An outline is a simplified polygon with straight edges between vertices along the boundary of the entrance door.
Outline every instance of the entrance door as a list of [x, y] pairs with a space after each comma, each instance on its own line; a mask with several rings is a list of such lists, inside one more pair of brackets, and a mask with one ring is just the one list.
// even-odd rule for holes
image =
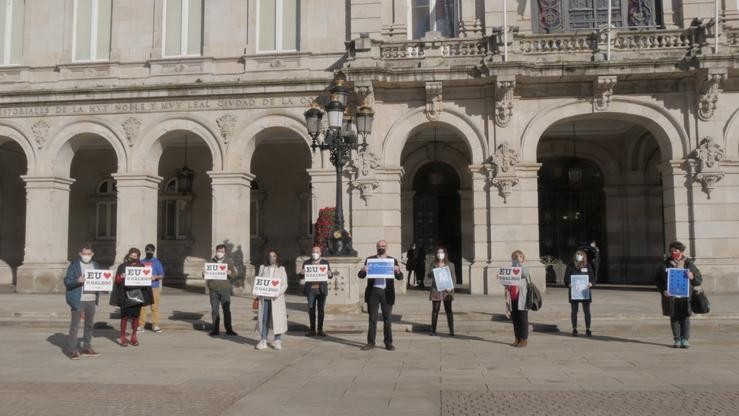
[[457, 283], [462, 283], [461, 244], [461, 212], [459, 191], [460, 181], [458, 174], [451, 166], [441, 162], [432, 162], [419, 169], [414, 178], [414, 241], [424, 248], [429, 260], [433, 257], [435, 248], [440, 245], [447, 249], [450, 261], [454, 263], [457, 274]]

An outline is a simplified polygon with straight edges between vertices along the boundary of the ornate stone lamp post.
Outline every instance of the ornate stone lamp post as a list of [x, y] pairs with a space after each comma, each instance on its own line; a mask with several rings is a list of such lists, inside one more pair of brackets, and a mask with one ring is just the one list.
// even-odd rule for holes
[[[356, 256], [357, 252], [353, 249], [351, 236], [344, 228], [343, 200], [342, 195], [342, 174], [345, 166], [350, 162], [353, 150], [365, 150], [368, 146], [366, 138], [371, 132], [374, 113], [369, 106], [361, 106], [355, 114], [356, 125], [348, 113], [347, 103], [349, 94], [349, 90], [343, 86], [342, 80], [337, 80], [332, 88], [329, 102], [325, 105], [324, 109], [328, 116], [328, 128], [323, 133], [323, 140], [318, 141], [321, 134], [321, 121], [324, 113], [315, 102], [304, 114], [306, 121], [308, 133], [312, 139], [311, 147], [315, 153], [317, 149], [330, 151], [330, 161], [334, 165], [336, 173], [336, 195], [335, 226], [328, 239], [328, 256]], [[362, 136], [362, 143], [358, 142], [358, 136]]]

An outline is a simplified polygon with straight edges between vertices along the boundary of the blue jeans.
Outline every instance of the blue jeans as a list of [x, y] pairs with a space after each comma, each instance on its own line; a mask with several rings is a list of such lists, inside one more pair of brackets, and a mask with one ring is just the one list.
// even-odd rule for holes
[[[262, 314], [261, 331], [260, 335], [262, 340], [266, 341], [268, 337], [269, 327], [270, 320], [272, 311], [272, 303], [270, 299], [262, 299]], [[281, 334], [274, 334], [275, 341], [279, 341], [281, 338]]]

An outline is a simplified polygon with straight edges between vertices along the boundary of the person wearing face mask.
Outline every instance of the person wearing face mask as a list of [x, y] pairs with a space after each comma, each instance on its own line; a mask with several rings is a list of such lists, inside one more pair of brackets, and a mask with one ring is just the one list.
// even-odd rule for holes
[[[670, 254], [658, 268], [656, 276], [656, 285], [660, 292], [661, 292], [663, 315], [669, 316], [673, 335], [673, 348], [689, 348], [690, 317], [692, 313], [690, 302], [693, 292], [693, 287], [702, 285], [702, 276], [700, 271], [695, 264], [693, 260], [684, 255], [685, 245], [678, 241], [674, 241], [669, 246]], [[675, 268], [688, 269], [687, 274], [690, 284], [690, 292], [688, 298], [680, 298], [671, 296], [667, 290], [667, 268]]]
[[234, 336], [239, 335], [232, 329], [232, 321], [230, 308], [232, 289], [232, 280], [236, 273], [235, 267], [233, 261], [226, 253], [226, 248], [225, 244], [218, 244], [215, 249], [215, 255], [210, 262], [225, 264], [227, 265], [227, 280], [207, 280], [207, 285], [211, 307], [212, 321], [212, 329], [208, 335], [217, 337], [220, 333], [220, 317], [219, 308], [223, 310], [224, 325], [227, 336]]
[[269, 250], [266, 256], [264, 264], [259, 269], [258, 276], [281, 280], [279, 293], [275, 298], [259, 297], [259, 305], [256, 331], [260, 336], [260, 342], [254, 347], [258, 350], [263, 350], [267, 348], [267, 343], [269, 330], [272, 329], [274, 336], [274, 342], [273, 347], [276, 351], [282, 349], [281, 335], [286, 332], [288, 328], [285, 295], [288, 285], [287, 274], [285, 269], [280, 260], [279, 253], [275, 250]]
[[[304, 289], [304, 294], [307, 298], [309, 309], [310, 331], [305, 335], [310, 337], [317, 336], [325, 337], [327, 333], [323, 332], [324, 314], [325, 305], [328, 293], [328, 282], [305, 282]], [[328, 267], [328, 278], [332, 279], [333, 277], [328, 260], [323, 259], [321, 254], [322, 250], [320, 246], [314, 246], [312, 249], [311, 258], [304, 261], [299, 273], [303, 276], [306, 265], [324, 265]], [[316, 308], [318, 312], [317, 317], [318, 321], [316, 327]]]
[[[144, 267], [140, 261], [141, 251], [136, 248], [131, 248], [124, 259], [123, 263], [118, 266], [114, 283], [114, 289], [111, 294], [110, 305], [120, 307], [121, 322], [120, 337], [120, 346], [126, 347], [130, 344], [126, 337], [126, 329], [129, 318], [132, 326], [130, 345], [135, 346], [139, 345], [137, 335], [139, 324], [139, 319], [142, 307], [153, 303], [153, 299], [150, 287], [130, 286], [125, 286], [126, 267]], [[139, 292], [142, 297], [143, 302], [137, 303], [130, 302], [130, 299], [139, 297]]]
[[[441, 304], [443, 302], [449, 330], [450, 336], [454, 336], [454, 324], [452, 308], [453, 295], [454, 291], [453, 289], [438, 291], [433, 272], [431, 269], [427, 276], [430, 280], [431, 284], [429, 299], [432, 303], [431, 335], [436, 336], [436, 330]], [[436, 250], [435, 260], [432, 268], [437, 268], [448, 267], [453, 282], [457, 281], [454, 264], [449, 261], [446, 249], [439, 246]]]
[[[377, 321], [378, 317], [378, 308], [382, 310], [384, 330], [384, 341], [386, 349], [393, 352], [396, 348], [393, 344], [391, 320], [392, 309], [395, 300], [394, 279], [368, 279], [364, 296], [364, 300], [368, 305], [369, 326], [367, 338], [367, 344], [360, 349], [367, 351], [375, 347]], [[394, 262], [394, 276], [395, 280], [403, 280], [403, 274], [400, 269], [398, 261], [386, 254], [387, 244], [386, 240], [379, 240], [376, 245], [377, 254], [367, 258], [370, 259], [377, 258], [392, 259]], [[361, 279], [366, 278], [368, 270], [367, 261], [366, 259], [364, 266], [359, 272], [357, 276]]]
[[571, 275], [588, 275], [588, 287], [592, 288], [595, 281], [595, 277], [593, 269], [588, 260], [585, 250], [577, 250], [573, 258], [573, 262], [567, 266], [564, 279], [564, 283], [570, 290], [568, 294], [571, 307], [572, 336], [578, 336], [577, 325], [577, 318], [579, 306], [582, 303], [586, 327], [586, 336], [592, 336], [591, 327], [591, 320], [590, 305], [592, 301], [592, 290], [590, 291], [591, 295], [590, 299], [578, 300], [573, 300], [571, 294]]
[[[91, 245], [85, 245], [80, 249], [78, 258], [72, 261], [68, 267], [64, 280], [66, 301], [71, 309], [71, 320], [69, 334], [67, 356], [73, 360], [78, 360], [82, 356], [94, 357], [99, 355], [91, 346], [96, 308], [99, 302], [99, 292], [85, 292], [83, 288], [85, 280], [85, 271], [99, 269], [99, 264], [92, 260], [94, 254]], [[78, 333], [80, 322], [84, 315], [83, 347], [80, 352], [78, 344]]]
[[519, 286], [513, 285], [505, 286], [506, 310], [505, 314], [511, 320], [513, 325], [515, 338], [514, 347], [526, 347], [528, 342], [529, 325], [528, 316], [528, 310], [526, 307], [526, 297], [530, 276], [528, 268], [524, 265], [525, 257], [524, 253], [520, 250], [516, 250], [511, 255], [512, 267], [521, 267], [521, 282]]
[[[161, 333], [160, 322], [160, 310], [159, 306], [160, 302], [161, 286], [162, 280], [164, 276], [164, 269], [160, 260], [154, 256], [156, 249], [154, 245], [150, 243], [145, 246], [145, 256], [141, 261], [144, 266], [152, 269], [152, 282], [151, 287], [153, 299], [153, 303], [150, 305], [152, 322], [152, 331], [156, 333]], [[149, 307], [143, 307], [141, 313], [140, 320], [141, 324], [138, 329], [138, 333], [144, 331], [147, 319], [147, 315]]]

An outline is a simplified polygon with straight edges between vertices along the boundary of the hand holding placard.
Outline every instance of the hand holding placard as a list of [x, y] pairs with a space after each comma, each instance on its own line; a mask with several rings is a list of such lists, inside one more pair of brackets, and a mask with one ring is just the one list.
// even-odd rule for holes
[[114, 277], [113, 273], [109, 270], [86, 270], [85, 273], [83, 290], [89, 292], [100, 292], [98, 291], [108, 292], [112, 291], [113, 287]]
[[305, 282], [324, 282], [328, 281], [328, 277], [329, 269], [328, 265], [322, 264], [317, 265], [304, 265], [304, 278]]
[[516, 286], [520, 285], [522, 277], [522, 271], [521, 267], [509, 267], [505, 268], [499, 268], [498, 279], [502, 285], [507, 286], [515, 285]]
[[125, 268], [125, 286], [135, 286], [144, 287], [151, 286], [152, 269], [149, 267], [136, 267], [130, 266]]
[[205, 280], [227, 280], [228, 265], [224, 263], [206, 263], [204, 267], [204, 272], [203, 276]]

